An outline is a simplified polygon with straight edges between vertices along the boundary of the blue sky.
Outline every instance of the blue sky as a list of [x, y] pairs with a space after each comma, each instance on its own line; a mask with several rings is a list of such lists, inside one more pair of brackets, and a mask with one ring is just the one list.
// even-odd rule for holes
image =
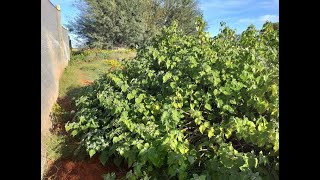
[[[205, 20], [208, 24], [208, 30], [211, 36], [214, 36], [218, 34], [220, 26], [220, 22], [223, 21], [231, 28], [236, 30], [237, 33], [241, 33], [243, 31], [251, 24], [255, 25], [259, 29], [261, 28], [265, 21], [278, 22], [279, 20], [279, 0], [198, 0], [200, 7], [203, 12]], [[59, 4], [61, 8], [62, 23], [65, 25], [68, 21], [73, 19], [80, 12], [72, 5], [78, 0], [50, 0], [54, 5]], [[72, 45], [75, 46], [77, 45], [76, 36], [71, 34]]]
[[221, 21], [224, 21], [230, 28], [234, 29], [239, 33], [243, 31], [251, 24], [255, 25], [256, 28], [260, 29], [266, 20], [273, 22], [279, 22], [279, 0], [199, 0], [200, 4], [200, 8], [203, 10], [204, 17], [208, 24], [208, 30], [212, 36], [217, 35], [219, 31]]

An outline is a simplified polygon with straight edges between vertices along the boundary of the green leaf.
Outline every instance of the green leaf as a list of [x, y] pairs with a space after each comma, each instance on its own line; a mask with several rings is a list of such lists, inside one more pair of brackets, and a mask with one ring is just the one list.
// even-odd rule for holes
[[161, 155], [159, 152], [158, 154], [155, 147], [151, 147], [148, 151], [148, 158], [152, 163], [155, 167], [160, 167], [162, 164], [162, 160], [164, 160], [160, 157]]
[[113, 171], [112, 173], [104, 174], [102, 176], [104, 180], [115, 180], [116, 179], [116, 175]]
[[207, 73], [211, 71], [211, 67], [209, 65], [205, 65], [204, 68], [205, 72], [207, 72]]
[[120, 167], [121, 164], [123, 160], [124, 159], [119, 156], [115, 156], [115, 158], [113, 160], [114, 164], [118, 167]]
[[274, 150], [276, 153], [279, 149], [279, 142], [277, 141], [274, 145], [273, 150], [274, 148]]
[[171, 65], [171, 61], [169, 59], [168, 61], [167, 59], [166, 64], [167, 69], [169, 69], [170, 65]]
[[134, 95], [132, 93], [128, 93], [130, 94], [127, 94], [127, 98], [130, 100], [134, 98]]
[[218, 95], [219, 91], [216, 89], [215, 88], [213, 92], [215, 96]]
[[163, 83], [167, 82], [171, 77], [173, 75], [169, 72], [167, 72], [163, 77]]
[[180, 80], [179, 79], [179, 77], [177, 76], [173, 76], [173, 80], [176, 81]]
[[78, 134], [78, 130], [73, 130], [71, 134], [73, 137], [77, 135]]
[[175, 82], [171, 82], [170, 85], [170, 86], [172, 89], [176, 88], [176, 83]]
[[103, 150], [99, 158], [100, 161], [104, 166], [108, 160], [110, 155], [109, 156], [109, 151], [107, 150], [104, 151]]
[[127, 91], [128, 87], [128, 85], [122, 85], [121, 88], [122, 91], [125, 92]]
[[205, 107], [207, 110], [212, 110], [212, 108], [210, 104], [208, 102], [207, 104], [206, 102]]
[[249, 167], [253, 168], [252, 167], [256, 168], [258, 164], [258, 159], [256, 158], [249, 157], [251, 158], [248, 159]]
[[216, 99], [218, 109], [219, 108], [223, 106], [223, 101], [220, 99]]
[[169, 117], [169, 113], [166, 111], [165, 110], [162, 114], [161, 118], [161, 122], [163, 122], [167, 121]]
[[179, 143], [178, 148], [181, 154], [185, 154], [186, 153], [186, 149], [180, 144]]
[[96, 154], [96, 150], [92, 149], [89, 151], [90, 158], [91, 157], [95, 154]]
[[227, 139], [230, 138], [231, 134], [232, 136], [232, 131], [228, 129], [227, 128], [225, 135]]
[[206, 129], [205, 125], [200, 125], [199, 129], [202, 134], [203, 134], [204, 130]]
[[113, 143], [117, 143], [119, 140], [119, 138], [117, 137], [113, 137]]
[[199, 118], [195, 118], [195, 123], [198, 125], [202, 124], [201, 123], [201, 119]]
[[192, 103], [190, 103], [190, 108], [193, 109], [194, 109], [195, 105]]
[[158, 64], [160, 64], [163, 60], [164, 62], [165, 56], [160, 56], [158, 59]]
[[191, 163], [189, 164], [193, 164], [195, 161], [193, 156], [188, 156], [188, 161]]
[[71, 126], [70, 124], [66, 124], [65, 127], [66, 132], [70, 131], [72, 127]]
[[207, 121], [205, 121], [204, 124], [205, 128], [208, 128], [210, 125], [211, 124]]
[[141, 103], [144, 97], [143, 94], [140, 94], [136, 99], [135, 97], [135, 101], [137, 104]]
[[230, 113], [234, 113], [234, 109], [229, 105], [225, 105], [224, 104], [223, 109], [229, 111]]
[[208, 134], [209, 140], [214, 134], [214, 128], [212, 126], [210, 129], [209, 127]]

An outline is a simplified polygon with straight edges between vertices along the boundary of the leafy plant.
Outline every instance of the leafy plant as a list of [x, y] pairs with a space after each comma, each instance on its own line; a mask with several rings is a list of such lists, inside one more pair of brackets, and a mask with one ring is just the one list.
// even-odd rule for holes
[[278, 55], [279, 43], [278, 32], [273, 29], [272, 23], [266, 22], [260, 32], [251, 26], [237, 37], [234, 31], [222, 23], [220, 33], [212, 39], [204, 30], [204, 21], [198, 20], [196, 24], [197, 36], [184, 35], [177, 27], [176, 23], [169, 27], [163, 29], [161, 35], [157, 36], [151, 45], [138, 49], [137, 57], [131, 61], [125, 61], [122, 69], [118, 68], [96, 80], [88, 93], [77, 100], [76, 104], [78, 111], [74, 121], [67, 123], [66, 128], [71, 134], [82, 138], [82, 144], [86, 149], [90, 156], [100, 152], [100, 159], [103, 164], [113, 155], [124, 158], [133, 169], [127, 173], [126, 179], [154, 178], [163, 179], [255, 179], [269, 178], [277, 179], [279, 170], [279, 107], [278, 94], [279, 74]]
[[50, 118], [52, 122], [53, 125], [59, 123], [64, 122], [65, 117], [67, 114], [60, 106], [58, 103], [54, 103], [50, 114]]
[[116, 175], [113, 171], [112, 173], [104, 174], [103, 177], [104, 180], [115, 180], [116, 179]]

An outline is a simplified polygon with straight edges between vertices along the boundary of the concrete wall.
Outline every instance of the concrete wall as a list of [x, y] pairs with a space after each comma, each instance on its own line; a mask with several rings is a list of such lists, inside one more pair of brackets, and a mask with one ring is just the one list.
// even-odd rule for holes
[[46, 165], [46, 149], [44, 141], [45, 138], [48, 134], [51, 127], [51, 122], [49, 116], [52, 107], [58, 97], [58, 93], [59, 79], [68, 63], [70, 59], [70, 54], [69, 41], [68, 30], [62, 27], [61, 22], [61, 17], [59, 7], [56, 8], [49, 0], [41, 0], [41, 177]]

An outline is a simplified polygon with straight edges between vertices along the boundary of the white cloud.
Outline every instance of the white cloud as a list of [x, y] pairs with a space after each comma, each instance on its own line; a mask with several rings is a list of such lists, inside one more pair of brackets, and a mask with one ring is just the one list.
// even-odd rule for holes
[[269, 21], [274, 22], [279, 21], [279, 16], [277, 15], [266, 15], [259, 17], [259, 21], [266, 22], [264, 21]]
[[238, 19], [238, 23], [263, 23], [267, 21], [275, 22], [279, 21], [279, 16], [277, 15], [265, 15], [255, 18], [243, 18], [239, 20]]

